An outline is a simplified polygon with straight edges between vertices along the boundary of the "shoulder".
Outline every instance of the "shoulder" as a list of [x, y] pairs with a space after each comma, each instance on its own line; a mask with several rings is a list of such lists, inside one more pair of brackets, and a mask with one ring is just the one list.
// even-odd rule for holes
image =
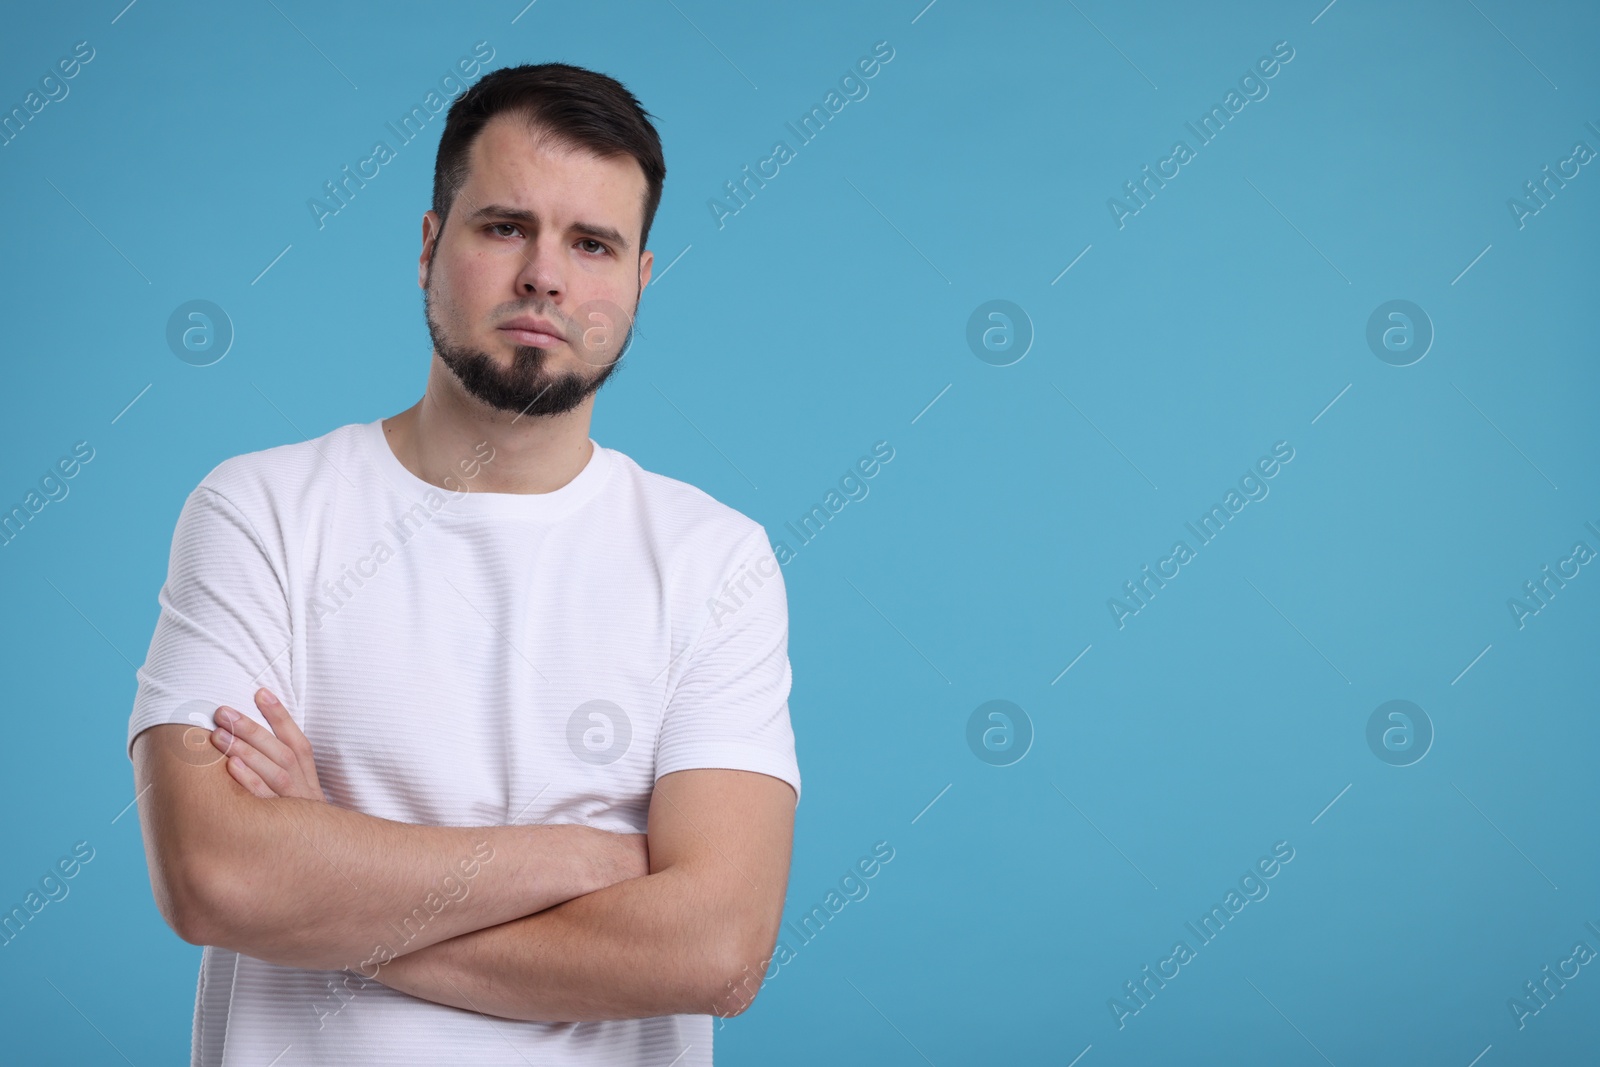
[[241, 511], [252, 515], [264, 509], [272, 513], [296, 501], [303, 501], [325, 483], [358, 478], [358, 449], [362, 446], [361, 435], [369, 429], [364, 423], [345, 424], [320, 436], [296, 443], [287, 443], [233, 456], [218, 463], [201, 479], [192, 495], [218, 496]]
[[740, 553], [748, 554], [752, 548], [770, 550], [765, 529], [759, 522], [690, 483], [643, 468], [627, 454], [611, 449], [614, 471], [645, 517], [653, 535], [665, 545], [719, 566]]

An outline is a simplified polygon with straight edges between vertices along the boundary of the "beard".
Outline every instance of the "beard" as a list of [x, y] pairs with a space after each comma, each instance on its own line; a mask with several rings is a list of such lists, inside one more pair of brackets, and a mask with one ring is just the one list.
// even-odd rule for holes
[[[617, 369], [630, 345], [634, 327], [631, 321], [616, 358], [599, 366], [593, 376], [570, 372], [555, 374], [548, 371], [555, 354], [550, 349], [521, 345], [514, 346], [510, 367], [502, 367], [487, 351], [451, 342], [434, 316], [431, 272], [424, 290], [425, 319], [435, 352], [468, 394], [491, 407], [530, 416], [560, 415], [569, 412], [599, 390]], [[591, 366], [583, 349], [575, 349], [586, 366]]]

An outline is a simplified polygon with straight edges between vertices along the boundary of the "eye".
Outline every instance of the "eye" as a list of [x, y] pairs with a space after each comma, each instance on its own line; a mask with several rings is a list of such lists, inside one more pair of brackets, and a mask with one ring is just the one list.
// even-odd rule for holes
[[[495, 223], [497, 224], [492, 224], [487, 228], [491, 231], [496, 231], [502, 228], [516, 230], [517, 228], [515, 224], [507, 223]], [[503, 236], [510, 236], [508, 235], [500, 235]]]
[[608, 247], [594, 239], [583, 239], [579, 245], [594, 245], [598, 253], [605, 253], [609, 252]]

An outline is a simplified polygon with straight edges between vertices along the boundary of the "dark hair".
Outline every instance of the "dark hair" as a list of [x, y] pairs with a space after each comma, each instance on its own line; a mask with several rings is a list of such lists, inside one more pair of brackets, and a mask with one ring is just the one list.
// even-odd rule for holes
[[432, 205], [442, 226], [469, 174], [470, 147], [490, 118], [507, 112], [524, 116], [532, 133], [555, 144], [586, 150], [604, 159], [628, 154], [638, 162], [646, 181], [639, 249], [644, 250], [661, 197], [666, 170], [661, 143], [649, 115], [626, 87], [607, 75], [569, 64], [553, 62], [496, 69], [471, 86], [450, 108], [437, 150]]

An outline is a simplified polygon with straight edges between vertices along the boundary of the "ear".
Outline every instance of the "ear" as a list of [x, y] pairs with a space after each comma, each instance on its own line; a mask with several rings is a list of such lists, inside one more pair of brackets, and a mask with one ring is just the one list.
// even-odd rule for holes
[[435, 248], [442, 230], [442, 223], [436, 213], [431, 209], [424, 214], [422, 221], [422, 249], [419, 257], [418, 280], [419, 288], [426, 289], [428, 276]]

